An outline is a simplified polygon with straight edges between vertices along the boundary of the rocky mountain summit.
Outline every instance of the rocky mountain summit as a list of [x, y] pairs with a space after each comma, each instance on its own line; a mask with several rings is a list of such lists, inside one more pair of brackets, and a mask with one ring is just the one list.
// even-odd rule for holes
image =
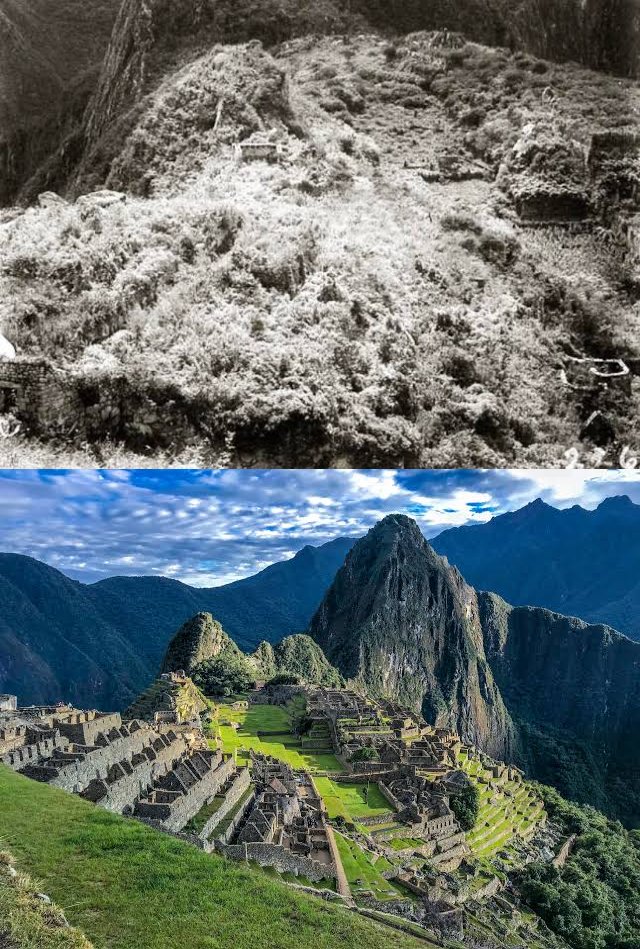
[[308, 629], [330, 660], [346, 676], [375, 693], [420, 710], [431, 724], [454, 728], [467, 740], [508, 761], [514, 754], [512, 725], [485, 656], [477, 595], [456, 570], [430, 548], [415, 521], [403, 515], [390, 515], [377, 524], [350, 552]]
[[462, 737], [493, 753], [528, 766], [531, 773], [560, 787], [563, 792], [635, 820], [640, 810], [640, 786], [636, 778], [640, 758], [635, 739], [640, 729], [640, 645], [605, 626], [589, 624], [539, 608], [511, 607], [496, 595], [474, 591], [450, 564], [431, 549], [415, 522], [404, 516], [392, 515], [384, 519], [353, 547], [312, 621], [308, 630], [340, 672], [376, 694], [395, 699], [421, 711], [429, 722], [455, 727]]
[[231, 638], [227, 635], [218, 621], [214, 619], [210, 613], [200, 612], [182, 625], [170, 642], [162, 664], [161, 673], [168, 673], [183, 669], [187, 675], [191, 674], [196, 666], [201, 663], [227, 655], [236, 657], [242, 654]]

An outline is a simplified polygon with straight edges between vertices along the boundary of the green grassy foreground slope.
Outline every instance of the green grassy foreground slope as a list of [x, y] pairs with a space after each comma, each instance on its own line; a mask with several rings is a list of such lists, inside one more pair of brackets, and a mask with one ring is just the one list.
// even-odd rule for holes
[[200, 851], [131, 820], [122, 819], [74, 797], [31, 781], [0, 766], [0, 840], [65, 912], [70, 922], [80, 928], [98, 949], [171, 949], [184, 944], [191, 949], [281, 949], [313, 945], [315, 949], [336, 949], [365, 945], [370, 949], [409, 949], [423, 944], [412, 938], [366, 921], [344, 909], [297, 893], [257, 872]]

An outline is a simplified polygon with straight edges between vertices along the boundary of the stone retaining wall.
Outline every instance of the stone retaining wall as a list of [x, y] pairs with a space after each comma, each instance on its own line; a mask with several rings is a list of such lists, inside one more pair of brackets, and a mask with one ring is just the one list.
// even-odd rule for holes
[[308, 857], [293, 853], [285, 848], [277, 845], [268, 843], [224, 844], [218, 840], [216, 850], [233, 859], [254, 861], [263, 867], [272, 867], [281, 873], [290, 872], [297, 876], [301, 875], [314, 882], [319, 882], [323, 879], [336, 878], [336, 872], [333, 866], [321, 863]]
[[213, 798], [235, 767], [233, 759], [229, 758], [218, 767], [210, 771], [205, 775], [183, 794], [178, 795], [169, 803], [155, 803], [147, 801], [141, 801], [136, 804], [135, 815], [148, 818], [157, 821], [169, 830], [180, 831], [201, 808]]
[[211, 816], [202, 829], [199, 834], [202, 839], [207, 840], [215, 828], [227, 815], [233, 808], [245, 792], [250, 786], [250, 773], [249, 768], [245, 767], [239, 770], [229, 790], [225, 796], [225, 800], [217, 811]]

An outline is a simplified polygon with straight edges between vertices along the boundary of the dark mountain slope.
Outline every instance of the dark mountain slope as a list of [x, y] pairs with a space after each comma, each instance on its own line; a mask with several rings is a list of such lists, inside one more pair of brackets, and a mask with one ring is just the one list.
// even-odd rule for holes
[[318, 548], [306, 547], [290, 560], [271, 566], [254, 577], [214, 589], [197, 589], [173, 580], [152, 577], [114, 578], [86, 586], [31, 558], [10, 554], [0, 554], [0, 691], [16, 692], [24, 703], [70, 699], [85, 706], [97, 705], [106, 709], [125, 707], [159, 670], [167, 645], [178, 627], [199, 611], [212, 612], [243, 650], [252, 651], [261, 640], [275, 641], [305, 628], [354, 541], [343, 537]]
[[1, 690], [18, 693], [25, 702], [43, 702], [63, 699], [72, 701], [82, 706], [111, 708], [123, 704], [139, 682], [148, 678], [145, 664], [123, 634], [109, 623], [87, 594], [87, 588], [32, 558], [3, 554], [0, 558], [0, 678]]
[[0, 206], [15, 197], [19, 186], [57, 144], [70, 116], [79, 121], [94, 86], [107, 45], [120, 0], [0, 0]]
[[110, 614], [120, 627], [126, 628], [137, 648], [158, 667], [166, 644], [178, 625], [199, 611], [211, 612], [243, 651], [252, 649], [263, 639], [275, 642], [285, 635], [304, 630], [355, 540], [348, 538], [339, 538], [317, 548], [306, 546], [290, 560], [274, 564], [254, 576], [216, 588], [193, 588], [173, 580], [143, 577], [139, 578], [117, 577], [101, 581], [89, 588], [103, 601], [108, 598]]
[[538, 500], [515, 512], [496, 517], [486, 524], [450, 529], [431, 541], [433, 548], [458, 567], [468, 581], [478, 589], [495, 591], [512, 604], [541, 606], [593, 622], [602, 622], [622, 631], [634, 639], [640, 639], [640, 506], [633, 504], [627, 497], [617, 496], [605, 499], [595, 511], [587, 511], [578, 506], [563, 510], [553, 508]]
[[511, 607], [495, 594], [481, 593], [479, 601], [487, 657], [507, 707], [521, 729], [524, 760], [529, 770], [543, 781], [555, 784], [564, 794], [601, 807], [638, 825], [640, 818], [640, 645], [604, 625], [588, 625], [580, 620], [537, 608]]
[[447, 561], [432, 551], [413, 521], [395, 514], [386, 518], [355, 545], [310, 624], [310, 632], [337, 669], [377, 693], [396, 698], [420, 708], [430, 722], [455, 725], [464, 739], [526, 766], [532, 775], [558, 786], [565, 794], [588, 803], [595, 803], [635, 824], [640, 818], [640, 645], [602, 625], [593, 625], [540, 608], [513, 608], [495, 594], [477, 593]]
[[403, 515], [391, 515], [382, 520], [354, 546], [312, 621], [309, 632], [338, 670], [377, 694], [391, 697], [421, 710], [431, 723], [456, 727], [462, 736], [503, 759], [514, 755], [512, 726], [485, 657], [476, 592], [464, 582], [460, 574], [430, 548], [415, 522]]

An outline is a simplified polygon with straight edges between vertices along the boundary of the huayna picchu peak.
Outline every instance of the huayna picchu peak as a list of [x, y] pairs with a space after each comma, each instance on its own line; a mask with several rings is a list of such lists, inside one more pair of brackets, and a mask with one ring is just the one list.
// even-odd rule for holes
[[505, 759], [515, 761], [571, 796], [593, 801], [635, 823], [640, 817], [640, 784], [637, 779], [640, 747], [629, 738], [640, 731], [640, 645], [603, 625], [593, 625], [537, 607], [512, 607], [493, 593], [478, 593], [425, 539], [416, 522], [403, 515], [385, 517], [352, 548], [309, 626], [309, 632], [342, 674], [377, 696], [397, 701], [423, 714], [432, 725], [455, 728], [463, 739]]

